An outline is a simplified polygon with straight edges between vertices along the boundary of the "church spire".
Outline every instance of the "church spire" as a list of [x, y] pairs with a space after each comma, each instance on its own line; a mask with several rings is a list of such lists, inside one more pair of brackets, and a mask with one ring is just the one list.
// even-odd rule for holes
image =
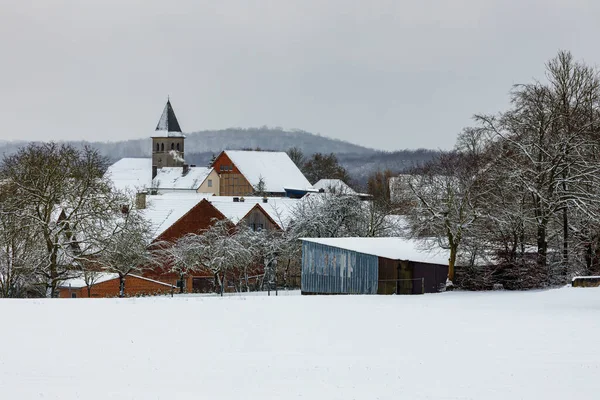
[[169, 99], [168, 99], [162, 114], [158, 123], [156, 127], [155, 131], [167, 132], [168, 136], [181, 136], [182, 132], [179, 124]]

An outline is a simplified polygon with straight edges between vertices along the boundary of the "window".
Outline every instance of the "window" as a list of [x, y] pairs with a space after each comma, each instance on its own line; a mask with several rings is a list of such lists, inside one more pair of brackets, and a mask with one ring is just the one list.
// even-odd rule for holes
[[171, 143], [171, 150], [174, 150], [175, 146], [174, 147], [174, 143]]
[[165, 152], [164, 151], [164, 143], [162, 143], [161, 146], [161, 151]]
[[180, 151], [180, 145], [178, 142], [176, 146], [177, 151]]
[[77, 296], [77, 294], [75, 293], [71, 293], [71, 298], [76, 298]]
[[212, 187], [212, 179], [208, 179], [207, 183], [208, 187]]
[[159, 143], [156, 143], [156, 152], [159, 152], [160, 151], [160, 147]]

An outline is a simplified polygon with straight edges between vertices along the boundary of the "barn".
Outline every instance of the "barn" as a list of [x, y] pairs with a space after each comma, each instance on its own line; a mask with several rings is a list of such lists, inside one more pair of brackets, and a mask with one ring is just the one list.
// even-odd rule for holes
[[[59, 286], [59, 298], [107, 297], [118, 297], [120, 292], [120, 282], [119, 275], [115, 273], [109, 273], [99, 272], [86, 281], [83, 275], [64, 280]], [[129, 274], [125, 279], [126, 283], [124, 293], [125, 297], [166, 294], [172, 293], [176, 288], [172, 285], [133, 274]]]
[[443, 250], [426, 251], [421, 241], [394, 237], [391, 238], [302, 238], [302, 271], [301, 282], [302, 294], [409, 294], [436, 293], [445, 284], [448, 272], [448, 253]]

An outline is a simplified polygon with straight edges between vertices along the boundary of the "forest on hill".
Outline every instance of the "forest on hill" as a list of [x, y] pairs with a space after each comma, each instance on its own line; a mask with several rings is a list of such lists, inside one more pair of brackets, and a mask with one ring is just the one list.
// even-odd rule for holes
[[[355, 184], [361, 186], [365, 184], [369, 175], [376, 171], [389, 169], [395, 173], [399, 173], [410, 167], [420, 165], [434, 157], [438, 152], [434, 150], [419, 149], [415, 150], [381, 151], [300, 130], [285, 130], [278, 128], [262, 127], [258, 128], [230, 128], [222, 130], [214, 130], [198, 131], [186, 134], [185, 157], [189, 164], [207, 165], [214, 154], [226, 149], [257, 149], [279, 151], [285, 151], [294, 147], [301, 149], [306, 156], [316, 153], [334, 153], [340, 162], [345, 167]], [[93, 141], [69, 141], [69, 143], [79, 148], [89, 145], [114, 162], [125, 157], [149, 157], [151, 153], [150, 137], [138, 139], [113, 142]], [[27, 143], [23, 141], [7, 142], [0, 142], [0, 154], [11, 154]]]

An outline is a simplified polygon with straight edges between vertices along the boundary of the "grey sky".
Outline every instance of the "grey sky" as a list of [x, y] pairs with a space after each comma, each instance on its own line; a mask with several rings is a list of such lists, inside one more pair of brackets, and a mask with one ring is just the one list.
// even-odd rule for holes
[[301, 129], [385, 150], [408, 148], [449, 148], [462, 127], [469, 124], [472, 113], [499, 111], [507, 105], [507, 94], [512, 84], [543, 77], [544, 63], [560, 49], [570, 49], [576, 57], [594, 65], [600, 65], [600, 0], [520, 0], [387, 1], [311, 0], [293, 1], [37, 0], [0, 0], [0, 113], [2, 139], [59, 140], [63, 139], [116, 140], [149, 136], [157, 122], [168, 93], [184, 131], [269, 125]]

